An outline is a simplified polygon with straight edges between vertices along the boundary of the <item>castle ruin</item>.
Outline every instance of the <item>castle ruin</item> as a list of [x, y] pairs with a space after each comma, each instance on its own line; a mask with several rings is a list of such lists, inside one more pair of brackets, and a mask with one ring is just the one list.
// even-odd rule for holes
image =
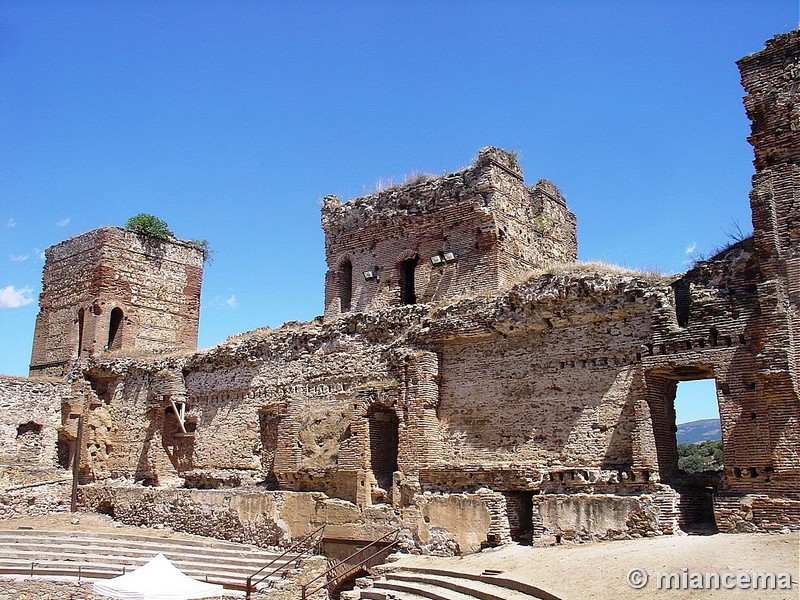
[[[77, 460], [82, 504], [133, 524], [167, 524], [179, 530], [261, 544], [284, 544], [326, 523], [333, 539], [370, 539], [400, 526], [411, 550], [439, 554], [465, 553], [516, 539], [547, 543], [669, 534], [708, 519], [722, 532], [800, 529], [800, 166], [798, 87], [800, 83], [800, 30], [769, 40], [765, 49], [739, 61], [756, 167], [751, 198], [754, 233], [674, 278], [576, 264], [576, 221], [556, 187], [543, 179], [527, 187], [514, 154], [486, 147], [466, 170], [387, 189], [346, 203], [328, 196], [321, 207], [327, 265], [324, 318], [241, 334], [209, 350], [195, 351], [203, 251], [190, 243], [171, 241], [155, 244], [123, 229], [103, 228], [48, 249], [30, 378], [0, 378], [0, 460], [5, 466], [2, 517], [64, 509], [64, 470]], [[722, 428], [724, 472], [689, 476], [678, 469], [674, 401], [679, 381], [714, 378]], [[19, 481], [53, 483], [23, 490]]]

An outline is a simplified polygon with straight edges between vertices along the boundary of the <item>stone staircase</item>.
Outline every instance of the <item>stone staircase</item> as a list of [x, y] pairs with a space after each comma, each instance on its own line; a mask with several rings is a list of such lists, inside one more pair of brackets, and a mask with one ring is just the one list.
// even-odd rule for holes
[[[244, 594], [247, 577], [280, 555], [280, 553], [241, 544], [181, 534], [164, 537], [154, 532], [150, 535], [131, 533], [100, 533], [80, 531], [38, 531], [26, 529], [0, 529], [0, 576], [31, 576], [49, 579], [76, 578], [89, 581], [116, 577], [143, 565], [159, 552], [164, 554], [177, 568], [193, 578], [220, 584], [239, 593], [226, 592], [226, 596]], [[288, 556], [275, 563], [271, 568], [284, 565], [289, 569], [296, 556]], [[259, 587], [261, 591], [284, 577], [280, 575], [266, 579]]]
[[504, 577], [500, 573], [488, 571], [481, 574], [462, 573], [444, 569], [406, 567], [390, 571], [377, 578], [371, 578], [364, 583], [371, 587], [361, 588], [343, 594], [342, 598], [348, 597], [364, 600], [532, 600], [560, 600], [559, 598], [534, 586]]

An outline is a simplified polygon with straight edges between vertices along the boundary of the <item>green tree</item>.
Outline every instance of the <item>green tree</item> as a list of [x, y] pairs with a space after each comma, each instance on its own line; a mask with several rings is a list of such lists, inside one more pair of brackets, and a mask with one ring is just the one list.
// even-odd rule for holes
[[702, 456], [695, 454], [678, 459], [678, 468], [688, 473], [697, 473], [705, 471], [706, 463]]
[[679, 444], [677, 448], [678, 460], [678, 468], [688, 473], [697, 473], [705, 471], [717, 471], [722, 469], [723, 463], [722, 444], [720, 440], [714, 440], [693, 444]]
[[169, 228], [166, 222], [150, 214], [141, 213], [130, 218], [126, 221], [125, 228], [133, 231], [138, 234], [162, 240], [166, 240], [175, 236]]

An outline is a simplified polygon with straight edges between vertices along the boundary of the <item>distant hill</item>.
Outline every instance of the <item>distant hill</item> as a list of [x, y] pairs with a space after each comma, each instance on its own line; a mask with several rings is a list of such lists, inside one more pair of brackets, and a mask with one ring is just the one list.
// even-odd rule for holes
[[704, 441], [721, 439], [721, 431], [719, 419], [703, 419], [677, 425], [676, 440], [678, 444], [697, 443]]

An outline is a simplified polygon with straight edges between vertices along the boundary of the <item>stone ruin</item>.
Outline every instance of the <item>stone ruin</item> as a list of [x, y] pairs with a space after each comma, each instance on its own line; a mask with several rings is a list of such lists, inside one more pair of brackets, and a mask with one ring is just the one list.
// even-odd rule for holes
[[[515, 154], [485, 147], [471, 167], [450, 175], [414, 181], [344, 203], [331, 195], [322, 204], [327, 266], [324, 318], [236, 335], [210, 350], [195, 350], [203, 249], [179, 240], [156, 242], [113, 227], [93, 231], [48, 249], [29, 378], [0, 378], [2, 490], [1, 516], [66, 510], [71, 468], [79, 474], [81, 503], [131, 524], [165, 524], [179, 530], [259, 544], [284, 544], [327, 522], [329, 540], [368, 540], [400, 527], [411, 551], [441, 554], [465, 553], [516, 539], [547, 543], [669, 534], [708, 519], [722, 532], [800, 529], [800, 147], [796, 133], [800, 128], [800, 30], [771, 39], [764, 50], [739, 61], [756, 167], [751, 197], [754, 233], [679, 276], [667, 277], [576, 263], [576, 222], [555, 185], [543, 180], [526, 187]], [[690, 476], [678, 469], [674, 399], [679, 381], [715, 379], [725, 461], [722, 473]]]

